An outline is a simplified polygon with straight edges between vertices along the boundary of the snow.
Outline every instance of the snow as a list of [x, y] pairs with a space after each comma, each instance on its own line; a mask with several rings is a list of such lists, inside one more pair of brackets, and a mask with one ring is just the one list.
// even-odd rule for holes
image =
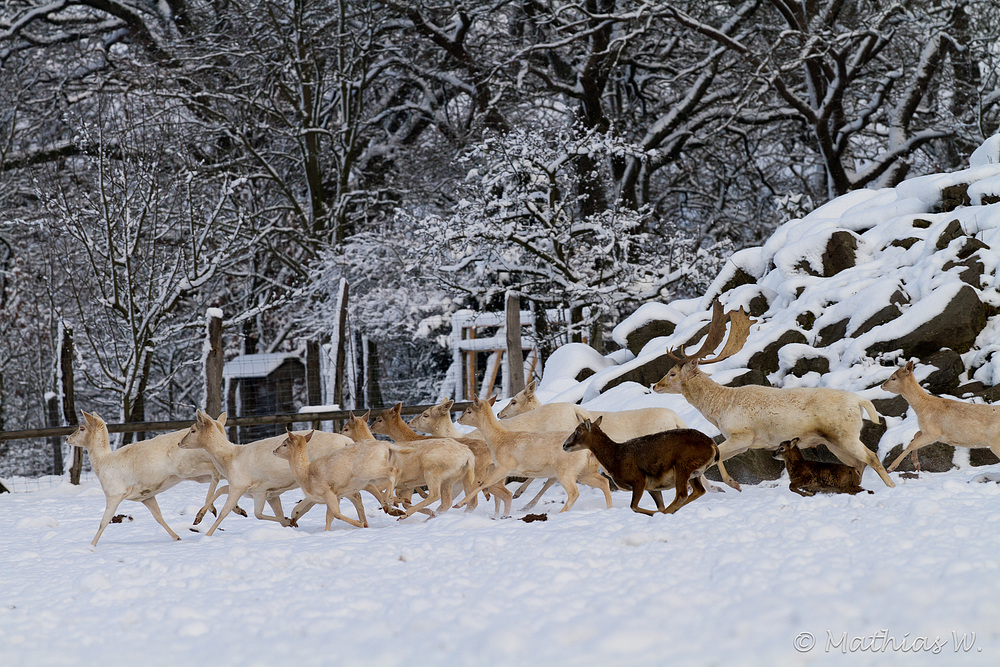
[[259, 353], [241, 355], [225, 363], [223, 373], [223, 379], [234, 379], [258, 377], [266, 377], [279, 368], [286, 360], [293, 359], [301, 361], [301, 355], [294, 353]]
[[[783, 483], [745, 486], [743, 492], [710, 493], [671, 516], [648, 517], [630, 512], [625, 492], [614, 492], [614, 509], [605, 510], [599, 493], [587, 488], [571, 512], [556, 514], [565, 496], [552, 490], [541, 507], [548, 521], [492, 520], [490, 508], [396, 522], [368, 501], [369, 529], [338, 525], [324, 533], [322, 511], [313, 509], [296, 529], [233, 515], [212, 538], [188, 530], [204, 488], [188, 481], [158, 496], [166, 520], [183, 538], [173, 543], [142, 506], [127, 502], [118, 509], [135, 519], [110, 526], [96, 549], [89, 547], [105, 503], [95, 480], [76, 488], [59, 480], [48, 490], [0, 495], [0, 591], [0, 640], [6, 665], [191, 664], [250, 665], [401, 664], [504, 665], [800, 664], [846, 652], [862, 664], [879, 664], [896, 652], [914, 664], [995, 659], [1000, 651], [1000, 581], [995, 555], [1000, 546], [1000, 516], [993, 510], [1000, 499], [1000, 471], [978, 468], [900, 479], [888, 490], [870, 473], [864, 481], [873, 495], [798, 497]], [[870, 638], [881, 631], [895, 640], [896, 650], [876, 651]], [[971, 651], [955, 651], [951, 633], [976, 635]], [[939, 655], [912, 649], [919, 639], [945, 643]], [[813, 650], [799, 654], [793, 642], [808, 642], [805, 632], [816, 638]], [[852, 649], [849, 642], [868, 637], [870, 650]], [[287, 493], [286, 508], [300, 495]]]

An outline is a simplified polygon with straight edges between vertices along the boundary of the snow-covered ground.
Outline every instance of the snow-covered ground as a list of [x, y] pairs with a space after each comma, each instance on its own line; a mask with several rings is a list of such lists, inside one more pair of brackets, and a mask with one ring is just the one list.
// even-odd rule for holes
[[[324, 533], [322, 510], [313, 509], [297, 529], [232, 515], [212, 538], [188, 530], [206, 487], [187, 481], [159, 496], [165, 519], [183, 538], [174, 543], [140, 504], [126, 502], [118, 509], [135, 520], [109, 526], [96, 549], [89, 546], [105, 504], [96, 479], [76, 488], [58, 479], [50, 488], [0, 495], [0, 660], [5, 667], [55, 665], [575, 665], [804, 664], [836, 661], [866, 664], [995, 664], [1000, 655], [1000, 512], [1000, 469], [974, 468], [901, 479], [889, 490], [868, 470], [863, 484], [874, 494], [801, 498], [780, 482], [707, 495], [670, 517], [632, 514], [627, 493], [615, 492], [613, 510], [604, 509], [600, 493], [587, 488], [571, 512], [556, 514], [565, 496], [554, 489], [535, 511], [547, 513], [547, 522], [491, 518], [492, 502], [470, 514], [454, 511], [429, 521], [415, 517], [399, 523], [369, 505], [370, 529], [356, 529], [341, 523]], [[300, 495], [290, 492], [284, 496], [287, 509]]]

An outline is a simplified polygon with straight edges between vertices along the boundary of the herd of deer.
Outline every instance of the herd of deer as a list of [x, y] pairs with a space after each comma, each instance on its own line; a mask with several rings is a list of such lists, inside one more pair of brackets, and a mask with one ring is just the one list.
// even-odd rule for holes
[[[199, 409], [192, 427], [111, 450], [107, 426], [99, 416], [84, 413], [84, 421], [66, 442], [86, 449], [106, 497], [106, 508], [93, 542], [95, 546], [123, 499], [142, 502], [173, 539], [180, 539], [164, 520], [154, 496], [186, 479], [210, 484], [195, 525], [211, 510], [217, 518], [206, 534], [211, 536], [230, 512], [243, 513], [236, 503], [244, 495], [253, 498], [255, 517], [293, 526], [315, 504], [326, 504], [326, 531], [335, 518], [360, 528], [368, 526], [360, 492], [368, 491], [388, 514], [407, 518], [417, 512], [430, 514], [449, 510], [457, 487], [466, 494], [454, 507], [476, 508], [479, 494], [494, 498], [496, 515], [510, 516], [512, 502], [533, 479], [546, 479], [545, 485], [524, 509], [531, 509], [549, 487], [558, 482], [568, 495], [561, 511], [569, 511], [579, 496], [578, 483], [602, 490], [608, 508], [613, 505], [609, 480], [632, 493], [631, 510], [650, 515], [656, 512], [638, 506], [644, 492], [649, 492], [659, 512], [672, 513], [707, 492], [706, 469], [716, 464], [724, 482], [739, 491], [740, 485], [729, 476], [723, 461], [751, 448], [777, 449], [775, 457], [785, 461], [792, 491], [807, 496], [819, 492], [859, 493], [862, 469], [869, 465], [890, 488], [895, 485], [877, 457], [860, 439], [863, 415], [876, 422], [881, 420], [872, 402], [846, 391], [824, 388], [727, 387], [714, 382], [698, 366], [725, 360], [742, 349], [754, 321], [742, 309], [725, 314], [718, 300], [701, 350], [685, 357], [679, 348], [669, 351], [676, 365], [652, 388], [655, 392], [680, 394], [723, 434], [721, 444], [686, 426], [675, 412], [662, 407], [598, 413], [570, 403], [539, 403], [533, 382], [495, 415], [492, 400], [475, 399], [457, 422], [475, 429], [462, 433], [451, 419], [453, 401], [447, 399], [405, 423], [399, 404], [382, 412], [369, 427], [366, 416], [352, 416], [340, 434], [319, 431], [293, 432], [239, 446], [227, 440], [224, 413], [216, 420]], [[904, 397], [917, 415], [920, 431], [887, 469], [892, 472], [905, 456], [934, 441], [971, 448], [989, 448], [1000, 456], [1000, 408], [931, 396], [919, 386], [910, 361], [880, 386]], [[798, 449], [823, 444], [844, 464], [808, 462]], [[298, 487], [306, 497], [285, 518], [280, 495]], [[357, 521], [340, 513], [340, 500], [345, 497], [356, 507]], [[514, 494], [505, 485], [509, 476], [528, 479]], [[674, 488], [675, 499], [665, 507], [661, 491]], [[413, 505], [413, 493], [424, 489], [427, 495]], [[226, 502], [218, 512], [213, 503], [226, 493]], [[375, 434], [388, 436], [392, 441], [375, 439]], [[263, 513], [266, 501], [274, 516]], [[725, 339], [723, 350], [709, 358]]]

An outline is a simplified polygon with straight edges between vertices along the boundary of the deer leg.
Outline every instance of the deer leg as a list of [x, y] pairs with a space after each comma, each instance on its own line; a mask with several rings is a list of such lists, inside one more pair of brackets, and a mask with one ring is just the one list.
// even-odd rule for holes
[[529, 478], [520, 484], [517, 489], [513, 493], [512, 498], [517, 499], [523, 494], [534, 480], [533, 478]]
[[96, 546], [97, 543], [103, 532], [109, 524], [121, 502], [124, 500], [124, 496], [114, 498], [108, 497], [106, 499], [106, 508], [98, 530], [92, 541], [92, 546]]
[[706, 489], [703, 484], [699, 476], [695, 476], [690, 479], [690, 485], [692, 489], [690, 493], [682, 503], [674, 510], [675, 512], [703, 495], [706, 493]]
[[[557, 478], [547, 478], [541, 489], [532, 500], [523, 507], [522, 510], [529, 510], [534, 507], [548, 489], [552, 487], [558, 480]], [[518, 495], [517, 492], [515, 492], [512, 497], [517, 499]], [[521, 486], [524, 486], [534, 480], [527, 480], [529, 481]]]
[[[903, 451], [888, 467], [889, 472], [894, 471], [904, 458], [911, 453], [915, 453], [917, 449], [930, 444], [936, 441], [940, 435], [940, 433], [929, 434], [918, 430], [913, 439]], [[887, 476], [883, 476], [880, 471], [879, 475], [889, 487], [894, 485], [887, 481]], [[879, 464], [879, 468], [872, 466], [877, 472], [881, 466]]]
[[174, 540], [179, 540], [181, 539], [169, 526], [163, 518], [155, 496], [142, 501], [154, 518], [168, 533]]
[[297, 521], [311, 509], [317, 503], [305, 497], [303, 500], [299, 501], [296, 505], [289, 520], [289, 525], [293, 527], [298, 527]]
[[[668, 514], [672, 514], [678, 510], [689, 501], [688, 486], [688, 476], [683, 476], [677, 473], [675, 468], [674, 478], [675, 480], [675, 498], [662, 512]], [[700, 492], [697, 488], [695, 491], [699, 496], [705, 492], [701, 487]]]
[[[648, 516], [652, 516], [657, 513], [639, 506], [644, 490], [645, 492], [646, 479], [638, 479], [632, 486], [632, 497], [630, 507], [633, 512], [644, 514]], [[654, 501], [657, 502], [658, 507], [662, 506], [662, 495], [658, 500], [654, 495]], [[653, 495], [654, 491], [650, 491], [650, 494]], [[654, 493], [658, 494], [661, 492], [657, 491]]]
[[[488, 488], [493, 494], [495, 502], [495, 514], [496, 516], [510, 516], [512, 507], [512, 493], [502, 483], [498, 483]], [[504, 510], [502, 515], [501, 514], [501, 503], [503, 506]]]
[[650, 489], [646, 491], [649, 492], [648, 493], [654, 501], [658, 511], [665, 512], [665, 506], [662, 495], [662, 491], [658, 489]]
[[214, 502], [225, 493], [228, 493], [229, 487], [227, 485], [220, 488], [213, 487], [212, 491], [206, 501], [203, 507], [199, 510], [193, 523], [193, 525], [197, 525], [201, 522], [208, 511], [212, 511], [213, 515], [217, 515], [218, 514], [214, 506]]
[[572, 508], [579, 496], [579, 491], [575, 476], [563, 473], [562, 475], [558, 476], [558, 480], [561, 486], [566, 490], [568, 498], [566, 502], [559, 512], [565, 512]]
[[612, 500], [609, 479], [597, 472], [586, 471], [579, 477], [579, 481], [590, 487], [600, 489], [604, 494], [606, 502], [606, 508], [611, 509], [613, 505]]
[[233, 510], [242, 494], [246, 489], [234, 491], [230, 483], [226, 502], [212, 526], [206, 533], [207, 536], [211, 536], [219, 526], [224, 518]]
[[334, 518], [339, 519], [353, 526], [360, 528], [364, 527], [361, 523], [342, 514], [339, 509], [339, 497], [331, 489], [327, 489], [324, 498], [327, 505], [326, 522], [325, 531], [329, 531]]
[[367, 520], [360, 493], [356, 492], [349, 495], [348, 498], [354, 506], [358, 515], [358, 519], [363, 527], [369, 527]]
[[493, 472], [487, 476], [487, 478], [469, 493], [460, 501], [454, 505], [455, 509], [462, 507], [471, 501], [475, 496], [486, 488], [491, 487], [505, 479], [509, 473], [509, 469], [494, 468]]
[[744, 452], [750, 448], [754, 441], [754, 435], [751, 433], [737, 433], [729, 436], [723, 443], [718, 446], [720, 453], [720, 457], [717, 463], [718, 468], [724, 483], [738, 491], [742, 490], [740, 484], [729, 475], [723, 463], [724, 460]]

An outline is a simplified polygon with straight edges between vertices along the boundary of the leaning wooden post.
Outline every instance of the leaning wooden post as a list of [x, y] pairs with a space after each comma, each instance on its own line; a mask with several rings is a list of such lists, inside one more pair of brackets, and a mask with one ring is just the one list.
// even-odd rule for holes
[[[332, 335], [332, 341], [336, 347], [335, 354], [331, 355], [335, 360], [333, 397], [333, 402], [337, 405], [338, 409], [342, 409], [344, 404], [344, 380], [346, 367], [347, 330], [348, 286], [346, 279], [341, 278], [339, 286], [336, 311], [337, 315], [336, 327]], [[340, 427], [339, 421], [335, 421], [335, 429]]]
[[[319, 341], [315, 340], [306, 341], [306, 379], [307, 401], [310, 406], [319, 406], [322, 402], [321, 379], [321, 345]], [[321, 429], [321, 424], [319, 420], [313, 420], [312, 427], [317, 430]]]
[[216, 308], [209, 308], [206, 313], [207, 323], [207, 335], [204, 346], [205, 354], [204, 364], [205, 386], [204, 409], [212, 418], [216, 418], [222, 413], [224, 355], [222, 346], [223, 312]]
[[[78, 419], [75, 407], [74, 377], [73, 361], [74, 353], [73, 332], [71, 327], [60, 322], [62, 332], [60, 337], [59, 358], [60, 395], [63, 419], [66, 425], [73, 426], [78, 425]], [[83, 447], [72, 447], [73, 459], [70, 468], [70, 482], [74, 485], [79, 485], [82, 472], [83, 458]]]
[[509, 395], [513, 396], [525, 388], [524, 367], [521, 339], [520, 301], [519, 293], [512, 291], [508, 291], [506, 297], [506, 327], [507, 349], [507, 365], [508, 373], [507, 384]]
[[[60, 426], [60, 420], [59, 399], [58, 395], [52, 392], [46, 392], [45, 400], [46, 414], [46, 427], [53, 428]], [[60, 476], [64, 473], [63, 469], [62, 444], [60, 438], [54, 436], [47, 439], [52, 450], [53, 458], [53, 475]]]

